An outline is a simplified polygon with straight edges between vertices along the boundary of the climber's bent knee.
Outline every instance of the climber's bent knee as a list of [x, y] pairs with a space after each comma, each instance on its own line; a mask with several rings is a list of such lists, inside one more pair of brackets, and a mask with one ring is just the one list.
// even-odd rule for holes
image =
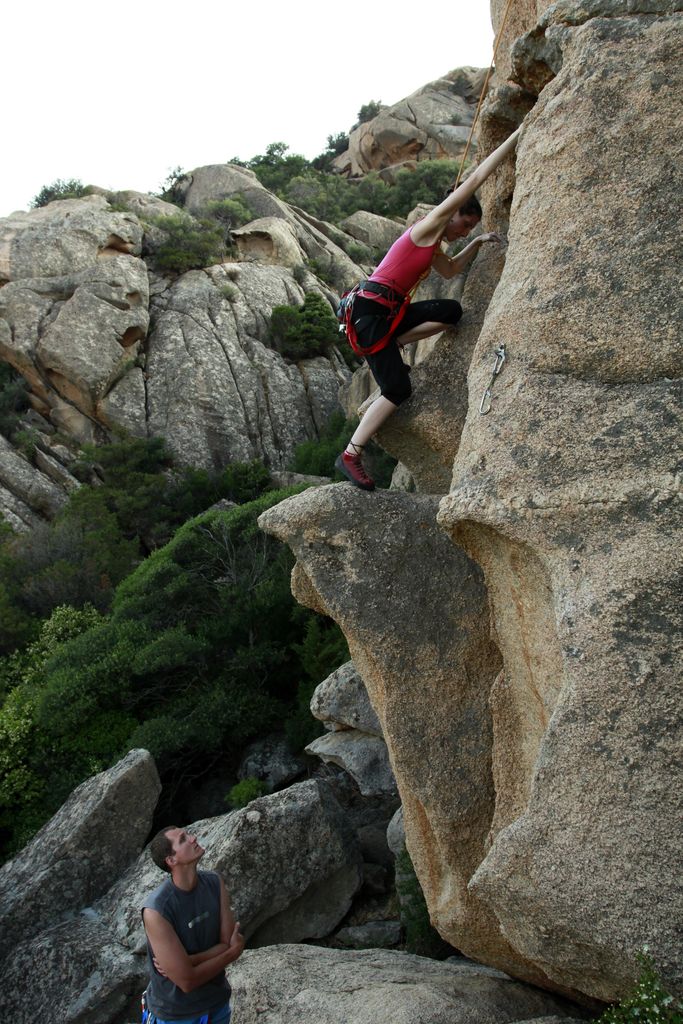
[[412, 387], [410, 379], [410, 367], [404, 363], [395, 340], [393, 338], [386, 347], [374, 354], [365, 357], [375, 380], [380, 388], [382, 396], [398, 407], [409, 398], [412, 392]]
[[436, 299], [415, 302], [410, 304], [401, 323], [400, 332], [404, 333], [427, 322], [432, 322], [445, 325], [453, 326], [458, 323], [462, 316], [462, 308], [458, 300]]

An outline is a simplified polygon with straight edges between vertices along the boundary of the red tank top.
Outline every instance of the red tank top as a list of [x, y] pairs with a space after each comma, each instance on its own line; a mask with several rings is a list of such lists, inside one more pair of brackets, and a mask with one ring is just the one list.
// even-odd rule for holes
[[429, 270], [435, 252], [439, 245], [439, 241], [429, 246], [417, 246], [410, 237], [412, 226], [397, 239], [368, 280], [387, 285], [406, 295]]

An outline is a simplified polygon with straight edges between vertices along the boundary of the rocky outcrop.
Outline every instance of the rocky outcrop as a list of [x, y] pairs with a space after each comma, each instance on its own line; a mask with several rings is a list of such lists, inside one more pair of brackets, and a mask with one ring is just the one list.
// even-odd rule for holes
[[[507, 253], [482, 252], [466, 282], [463, 319], [412, 372], [414, 395], [381, 431], [380, 442], [402, 461], [420, 490], [442, 495], [438, 525], [484, 571], [496, 654], [485, 663], [470, 651], [448, 657], [438, 643], [465, 634], [453, 609], [463, 574], [426, 545], [430, 519], [424, 495], [357, 495], [345, 487], [309, 493], [268, 512], [262, 524], [291, 545], [298, 559], [292, 583], [298, 599], [333, 616], [343, 628], [380, 720], [402, 797], [407, 843], [434, 922], [443, 936], [473, 956], [542, 985], [608, 1001], [624, 995], [639, 972], [634, 953], [647, 944], [669, 988], [683, 992], [679, 920], [683, 912], [681, 800], [677, 778], [680, 731], [676, 655], [683, 645], [680, 610], [680, 483], [674, 459], [681, 433], [680, 293], [670, 253], [676, 248], [679, 138], [682, 15], [671, 5], [576, 1], [547, 7], [536, 25], [537, 5], [513, 4], [513, 30], [523, 36], [500, 62], [501, 79], [485, 110], [482, 137], [488, 149], [525, 117], [516, 164], [509, 160], [486, 185], [487, 227], [510, 232]], [[444, 678], [447, 662], [467, 675], [479, 701], [490, 700], [490, 720], [477, 710], [477, 744], [450, 750], [433, 719], [448, 721], [452, 736], [470, 704], [449, 694]], [[480, 814], [455, 827], [442, 798], [427, 799], [424, 765], [445, 791], [478, 792]], [[508, 359], [493, 385], [490, 414], [478, 411], [501, 342]], [[644, 159], [652, 138], [658, 139], [658, 156]], [[405, 697], [402, 719], [392, 713], [400, 693]]]
[[326, 729], [333, 731], [347, 729], [353, 729], [376, 736], [382, 736], [381, 726], [376, 713], [370, 702], [365, 684], [352, 661], [339, 667], [316, 687], [310, 705], [313, 716], [325, 724]]
[[[682, 16], [629, 16], [623, 4], [566, 4], [539, 23], [561, 54], [561, 71], [539, 95], [519, 148], [508, 258], [474, 354], [470, 379], [470, 407], [455, 464], [451, 494], [442, 502], [440, 522], [484, 568], [505, 671], [492, 690], [497, 808], [493, 823], [494, 844], [470, 886], [492, 908], [513, 945], [557, 980], [607, 1000], [623, 993], [633, 976], [632, 952], [647, 944], [670, 985], [682, 988], [680, 936], [675, 923], [683, 910], [681, 879], [681, 805], [675, 751], [680, 728], [673, 654], [681, 648], [680, 591], [680, 490], [673, 455], [681, 435], [681, 351], [672, 304], [680, 303], [674, 268], [666, 255], [676, 245], [676, 222], [666, 212], [676, 200], [670, 164], [683, 154], [674, 111], [681, 101], [681, 66], [674, 55], [683, 37]], [[494, 412], [483, 419], [473, 402], [486, 383], [488, 352], [504, 338], [509, 360], [495, 387]], [[663, 159], [637, 159], [647, 138], [656, 137]], [[577, 230], [576, 210], [590, 207], [590, 225]]]
[[362, 175], [372, 170], [381, 170], [421, 159], [459, 158], [464, 150], [485, 76], [485, 70], [473, 68], [459, 68], [422, 87], [405, 99], [392, 106], [382, 108], [376, 116], [351, 131], [348, 150], [333, 160], [333, 165], [339, 173], [352, 176]]
[[[80, 199], [60, 201], [0, 220], [0, 356], [26, 378], [32, 410], [41, 420], [34, 433], [41, 456], [31, 464], [8, 448], [0, 481], [0, 510], [14, 530], [24, 530], [61, 508], [75, 483], [66, 470], [51, 433], [57, 430], [75, 446], [108, 441], [116, 434], [165, 437], [179, 464], [218, 469], [235, 460], [264, 459], [275, 471], [287, 468], [296, 445], [316, 437], [338, 405], [338, 390], [351, 376], [339, 353], [291, 362], [273, 350], [269, 324], [273, 305], [302, 303], [306, 292], [319, 291], [333, 306], [338, 294], [303, 265], [314, 259], [317, 271], [342, 289], [363, 273], [340, 246], [353, 241], [349, 235], [311, 220], [271, 195], [248, 170], [223, 165], [194, 171], [187, 185], [187, 211], [141, 193], [97, 190]], [[208, 202], [239, 195], [266, 215], [236, 232], [239, 260], [167, 278], [149, 269], [166, 237], [163, 217], [193, 223], [192, 212], [201, 214]]]
[[319, 758], [327, 764], [337, 764], [351, 775], [363, 796], [396, 796], [397, 789], [379, 720], [370, 702], [365, 684], [352, 662], [347, 662], [320, 683], [313, 694], [310, 707], [314, 717], [323, 721], [328, 732], [307, 745], [306, 752]]
[[281, 262], [286, 266], [302, 265], [305, 260], [314, 260], [324, 279], [333, 281], [338, 292], [350, 286], [358, 279], [359, 269], [341, 245], [347, 240], [343, 232], [278, 199], [263, 186], [252, 171], [235, 165], [225, 164], [198, 168], [179, 180], [176, 187], [186, 209], [192, 213], [200, 215], [209, 203], [239, 197], [254, 214], [254, 220], [235, 232], [238, 246], [245, 257], [272, 262]]
[[397, 239], [405, 229], [405, 225], [384, 217], [364, 211], [357, 211], [340, 223], [342, 229], [358, 241], [383, 255]]
[[351, 775], [363, 796], [391, 796], [396, 794], [396, 785], [384, 740], [380, 737], [351, 729], [340, 731], [330, 732], [314, 740], [306, 746], [306, 753], [317, 756], [326, 763], [337, 764]]
[[218, 467], [228, 462], [263, 458], [275, 468], [286, 468], [298, 443], [316, 437], [317, 429], [337, 407], [336, 391], [349, 375], [342, 358], [305, 360], [299, 365], [287, 362], [263, 342], [269, 337], [269, 317], [274, 305], [301, 304], [303, 293], [288, 269], [246, 262], [185, 273], [153, 302], [153, 325], [147, 344], [147, 429], [151, 435], [163, 435], [180, 463]]
[[381, 725], [404, 809], [407, 844], [426, 896], [433, 921], [445, 939], [468, 955], [516, 972], [532, 981], [548, 982], [543, 973], [521, 961], [500, 934], [497, 920], [467, 886], [487, 851], [489, 830], [494, 808], [494, 788], [491, 770], [491, 723], [487, 697], [502, 663], [490, 636], [486, 595], [480, 569], [436, 527], [437, 498], [381, 490], [370, 496], [344, 484], [309, 490], [267, 511], [259, 519], [261, 528], [289, 543], [297, 558], [293, 579], [294, 594], [301, 602], [333, 617], [341, 625]]
[[16, 946], [2, 964], [2, 985], [0, 989], [0, 1012], [2, 1019], [19, 1024], [28, 1024], [40, 1018], [47, 1024], [80, 1024], [86, 1020], [95, 1024], [110, 1024], [114, 1021], [139, 1019], [140, 997], [148, 978], [145, 959], [136, 956], [114, 939], [108, 929], [95, 919], [82, 915], [45, 931], [34, 938]]
[[508, 1022], [553, 1016], [566, 1020], [576, 1013], [576, 1007], [546, 993], [524, 986], [499, 973], [475, 964], [441, 963], [403, 953], [379, 950], [349, 951], [302, 946], [274, 946], [267, 949], [245, 952], [230, 970], [235, 1018], [244, 1024], [326, 1024], [333, 1021], [352, 1021], [356, 1024], [401, 1024], [421, 1020], [434, 1024], [504, 1024]]
[[81, 784], [57, 813], [19, 854], [0, 868], [0, 956], [6, 954], [11, 947], [74, 914], [91, 901], [104, 893], [137, 854], [150, 828], [152, 814], [161, 788], [153, 760], [147, 751], [137, 750], [131, 752], [113, 768], [99, 774]]

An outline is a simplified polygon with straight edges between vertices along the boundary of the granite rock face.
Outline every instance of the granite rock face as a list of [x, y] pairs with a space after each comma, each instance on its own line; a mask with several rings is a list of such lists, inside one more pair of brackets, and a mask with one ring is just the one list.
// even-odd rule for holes
[[92, 917], [80, 916], [49, 929], [15, 947], [2, 964], [2, 984], [0, 992], [0, 1011], [4, 1020], [11, 1020], [18, 1024], [30, 1024], [38, 1018], [48, 1024], [81, 1024], [86, 1020], [95, 1024], [107, 1024], [119, 1020], [135, 1020], [139, 1018], [140, 996], [147, 982], [146, 961], [117, 942], [105, 926]]
[[[463, 650], [448, 660], [479, 681], [477, 698], [490, 704], [488, 722], [476, 711], [481, 761], [450, 751], [418, 716], [430, 714], [454, 728], [467, 704], [449, 695], [443, 680], [446, 656], [430, 638], [462, 631], [450, 610], [463, 584], [449, 562], [424, 546], [429, 519], [424, 495], [356, 495], [346, 487], [305, 495], [268, 512], [262, 525], [290, 543], [298, 559], [292, 583], [297, 599], [337, 619], [366, 682], [390, 751], [405, 814], [407, 843], [434, 922], [444, 938], [471, 955], [541, 985], [605, 1001], [624, 996], [639, 972], [634, 953], [647, 944], [669, 989], [683, 991], [680, 921], [683, 914], [680, 760], [681, 542], [680, 469], [674, 460], [681, 438], [681, 293], [674, 253], [680, 232], [680, 132], [682, 15], [673, 3], [571, 2], [539, 5], [521, 1], [513, 6], [497, 81], [484, 110], [481, 137], [486, 152], [524, 120], [516, 164], [509, 159], [483, 189], [487, 227], [509, 234], [505, 253], [482, 252], [466, 281], [463, 320], [412, 370], [413, 396], [383, 428], [378, 439], [407, 468], [419, 491], [441, 495], [438, 525], [484, 571], [494, 651], [487, 668]], [[424, 799], [425, 767], [463, 797], [474, 777], [482, 805], [477, 826], [448, 828], [443, 803]], [[493, 385], [488, 416], [478, 411], [501, 342], [508, 358]], [[390, 711], [400, 692], [409, 703], [400, 722]], [[400, 554], [395, 545], [398, 521], [407, 535]], [[465, 830], [471, 845], [455, 866]], [[491, 774], [485, 786], [476, 768], [486, 763]], [[415, 568], [421, 558], [431, 565], [431, 578]], [[392, 565], [390, 571], [374, 557], [375, 546]], [[450, 576], [452, 593], [446, 598], [441, 575]], [[403, 503], [389, 518], [387, 502]], [[414, 528], [418, 507], [426, 525]]]
[[154, 761], [146, 750], [134, 750], [112, 768], [81, 783], [57, 813], [19, 854], [0, 868], [0, 919], [2, 923], [0, 955], [7, 953], [12, 946], [73, 915], [103, 893], [136, 856], [150, 828], [152, 815], [161, 788]]
[[405, 99], [389, 107], [383, 107], [375, 117], [351, 131], [348, 150], [333, 160], [334, 167], [341, 173], [352, 176], [362, 175], [372, 170], [381, 170], [421, 159], [456, 158], [463, 153], [485, 76], [485, 70], [473, 68], [459, 68], [422, 87]]
[[147, 345], [147, 422], [150, 435], [163, 435], [180, 463], [218, 468], [228, 462], [263, 458], [276, 469], [286, 468], [297, 444], [317, 436], [317, 423], [321, 423], [336, 409], [338, 388], [350, 375], [340, 356], [290, 363], [267, 345], [270, 312], [275, 305], [302, 303], [303, 292], [285, 267], [247, 263], [187, 272], [153, 303], [153, 325]]
[[414, 1024], [418, 1020], [434, 1024], [503, 1024], [517, 1020], [556, 1016], [562, 1019], [576, 1013], [576, 1007], [558, 998], [514, 981], [502, 974], [476, 964], [440, 962], [408, 954], [378, 949], [355, 951], [289, 945], [245, 952], [230, 970], [235, 1017], [246, 1024], [326, 1024], [352, 1021], [356, 1024]]
[[518, 958], [500, 934], [497, 922], [477, 897], [468, 892], [468, 883], [487, 851], [495, 798], [491, 768], [491, 724], [488, 695], [502, 663], [490, 636], [486, 595], [480, 570], [436, 525], [437, 498], [382, 490], [369, 496], [346, 484], [311, 489], [270, 509], [259, 518], [261, 528], [289, 544], [297, 559], [293, 575], [293, 592], [300, 602], [334, 618], [345, 633], [354, 662], [365, 683], [385, 739], [404, 810], [407, 845], [436, 927], [447, 941], [466, 954], [517, 973], [531, 981], [549, 984], [544, 974]]
[[[493, 910], [510, 942], [556, 980], [605, 1000], [622, 994], [634, 975], [633, 952], [647, 944], [670, 986], [683, 988], [681, 941], [676, 926], [683, 912], [679, 709], [675, 652], [681, 652], [680, 487], [674, 456], [681, 438], [681, 304], [676, 270], [670, 259], [680, 224], [672, 213], [680, 199], [681, 139], [674, 127], [680, 117], [682, 16], [628, 16], [622, 5], [598, 5], [556, 5], [551, 35], [561, 52], [561, 70], [541, 92], [519, 145], [508, 257], [474, 354], [470, 376], [470, 407], [455, 465], [452, 490], [442, 503], [439, 521], [484, 568], [504, 670], [492, 691], [496, 812], [492, 825], [493, 846], [470, 886]], [[481, 418], [474, 403], [486, 383], [487, 353], [504, 338], [509, 360], [494, 388], [493, 412]], [[646, 139], [658, 138], [658, 157], [641, 159]]]
[[[187, 210], [140, 193], [97, 190], [83, 198], [59, 201], [0, 220], [0, 358], [25, 377], [32, 414], [40, 418], [36, 442], [44, 456], [33, 465], [7, 449], [7, 465], [0, 470], [0, 511], [12, 528], [20, 532], [57, 513], [74, 485], [50, 435], [58, 430], [75, 449], [85, 443], [104, 443], [120, 433], [133, 437], [164, 436], [179, 465], [221, 470], [230, 461], [263, 458], [275, 472], [288, 466], [296, 445], [315, 438], [339, 406], [338, 391], [351, 375], [338, 352], [293, 362], [273, 349], [269, 320], [274, 305], [301, 305], [307, 292], [316, 291], [333, 306], [339, 294], [311, 272], [313, 266], [341, 290], [363, 273], [342, 248], [354, 239], [336, 228], [315, 221], [272, 196], [249, 171], [222, 165], [198, 169], [185, 184]], [[187, 273], [163, 275], [153, 269], [171, 217], [192, 223], [210, 201], [244, 196], [262, 216], [235, 233], [238, 260]]]

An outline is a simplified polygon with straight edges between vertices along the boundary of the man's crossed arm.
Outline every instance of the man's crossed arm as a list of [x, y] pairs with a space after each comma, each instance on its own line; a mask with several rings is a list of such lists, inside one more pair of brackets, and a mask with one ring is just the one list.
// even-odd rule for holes
[[160, 914], [150, 908], [145, 908], [143, 912], [144, 925], [153, 953], [154, 965], [158, 972], [167, 977], [184, 992], [189, 992], [209, 981], [240, 956], [244, 948], [244, 938], [241, 934], [239, 922], [235, 922], [226, 889], [221, 878], [220, 883], [221, 913], [220, 918], [220, 942], [205, 951], [190, 955], [185, 950], [171, 924]]

